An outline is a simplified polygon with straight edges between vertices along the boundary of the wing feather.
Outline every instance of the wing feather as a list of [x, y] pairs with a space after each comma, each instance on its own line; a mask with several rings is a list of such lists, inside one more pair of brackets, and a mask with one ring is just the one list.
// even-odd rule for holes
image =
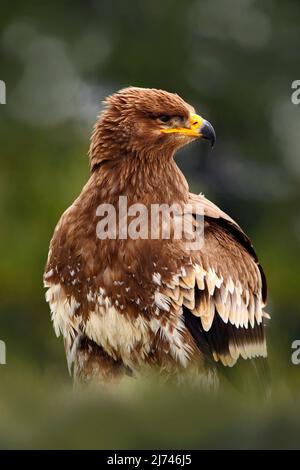
[[[221, 361], [224, 365], [233, 366], [240, 356], [245, 359], [261, 356], [266, 358], [267, 352], [263, 316], [268, 316], [262, 311], [266, 301], [267, 290], [265, 276], [249, 239], [235, 221], [204, 197], [191, 194], [190, 199], [194, 214], [202, 208], [205, 222], [204, 243], [201, 249], [193, 259], [193, 265], [182, 268], [179, 276], [174, 276], [173, 281], [178, 297], [178, 288], [181, 293], [179, 305], [183, 304], [183, 313], [186, 325], [200, 349], [206, 341], [209, 346], [210, 354], [215, 361]], [[171, 295], [162, 281], [161, 292]]]

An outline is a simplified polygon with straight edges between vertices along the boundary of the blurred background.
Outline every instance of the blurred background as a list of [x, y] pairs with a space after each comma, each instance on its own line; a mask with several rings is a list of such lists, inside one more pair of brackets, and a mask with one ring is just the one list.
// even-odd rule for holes
[[[300, 3], [296, 1], [215, 0], [115, 1], [28, 1], [24, 2], [1, 1], [0, 10], [0, 78], [7, 86], [6, 105], [0, 105], [0, 221], [0, 340], [6, 341], [8, 365], [0, 365], [0, 448], [277, 448], [300, 447], [300, 367], [291, 363], [291, 343], [300, 337], [300, 208], [300, 105], [291, 104], [292, 82], [299, 79]], [[61, 214], [79, 193], [89, 174], [87, 154], [91, 130], [106, 95], [128, 85], [162, 88], [179, 94], [214, 125], [217, 133], [217, 144], [212, 152], [204, 145], [194, 144], [177, 154], [177, 160], [195, 192], [202, 192], [238, 221], [253, 241], [269, 281], [269, 305], [268, 342], [273, 388], [271, 399], [265, 404], [261, 396], [253, 398], [225, 387], [218, 396], [208, 396], [197, 390], [160, 387], [153, 381], [125, 384], [122, 391], [73, 393], [67, 371], [62, 341], [55, 338], [42, 284], [42, 274], [52, 233]]]

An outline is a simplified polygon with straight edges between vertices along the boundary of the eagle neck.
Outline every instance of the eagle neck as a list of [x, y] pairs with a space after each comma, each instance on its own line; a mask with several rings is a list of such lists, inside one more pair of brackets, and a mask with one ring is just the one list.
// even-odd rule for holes
[[142, 158], [127, 155], [126, 157], [103, 163], [94, 173], [97, 186], [101, 189], [105, 184], [107, 197], [125, 196], [133, 202], [154, 203], [162, 204], [187, 203], [189, 195], [189, 189], [187, 181], [175, 162], [172, 155], [168, 158], [162, 157], [153, 158], [153, 156]]

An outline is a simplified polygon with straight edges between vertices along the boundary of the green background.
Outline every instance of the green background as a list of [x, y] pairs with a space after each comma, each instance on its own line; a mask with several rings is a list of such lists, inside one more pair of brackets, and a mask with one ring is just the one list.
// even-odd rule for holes
[[[195, 448], [300, 447], [299, 367], [291, 363], [291, 342], [300, 337], [299, 304], [300, 264], [300, 157], [300, 107], [291, 103], [292, 81], [299, 79], [300, 3], [296, 1], [213, 0], [115, 1], [2, 1], [0, 5], [0, 77], [7, 85], [7, 105], [0, 105], [0, 221], [0, 337], [7, 345], [7, 365], [0, 365], [0, 448]], [[206, 145], [194, 144], [178, 153], [177, 161], [187, 178], [193, 191], [202, 192], [237, 220], [251, 237], [266, 273], [269, 286], [269, 312], [273, 319], [267, 325], [270, 362], [273, 379], [273, 394], [266, 404], [260, 395], [255, 397], [239, 393], [225, 386], [216, 397], [185, 387], [180, 389], [158, 385], [156, 380], [126, 383], [117, 391], [88, 391], [74, 393], [67, 373], [62, 342], [54, 337], [42, 284], [42, 274], [53, 229], [60, 215], [76, 197], [88, 177], [87, 153], [91, 129], [106, 94], [128, 85], [161, 88], [178, 93], [213, 124], [217, 133], [217, 143], [212, 153]]]

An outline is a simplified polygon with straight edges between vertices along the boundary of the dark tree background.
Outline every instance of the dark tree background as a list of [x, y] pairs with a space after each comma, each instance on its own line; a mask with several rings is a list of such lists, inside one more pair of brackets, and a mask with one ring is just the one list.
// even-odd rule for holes
[[[0, 176], [0, 298], [0, 337], [7, 345], [7, 366], [0, 366], [0, 447], [124, 447], [299, 447], [299, 368], [291, 363], [291, 342], [300, 337], [299, 301], [300, 281], [300, 209], [300, 107], [291, 103], [292, 81], [299, 79], [300, 3], [296, 1], [215, 0], [115, 1], [29, 1], [2, 1], [0, 7], [0, 77], [7, 85], [7, 104], [0, 106], [1, 171]], [[220, 396], [210, 397], [196, 390], [157, 387], [155, 379], [143, 383], [128, 383], [116, 394], [93, 392], [73, 394], [67, 373], [62, 342], [54, 337], [42, 285], [42, 273], [52, 232], [60, 215], [78, 194], [88, 175], [87, 153], [91, 129], [106, 94], [128, 85], [163, 88], [177, 93], [195, 105], [197, 111], [213, 123], [217, 133], [217, 144], [212, 153], [205, 145], [193, 144], [176, 156], [194, 191], [202, 192], [234, 217], [252, 238], [269, 280], [269, 311], [273, 319], [268, 325], [269, 351], [273, 380], [273, 396], [266, 404], [260, 396], [250, 397], [225, 387]]]

